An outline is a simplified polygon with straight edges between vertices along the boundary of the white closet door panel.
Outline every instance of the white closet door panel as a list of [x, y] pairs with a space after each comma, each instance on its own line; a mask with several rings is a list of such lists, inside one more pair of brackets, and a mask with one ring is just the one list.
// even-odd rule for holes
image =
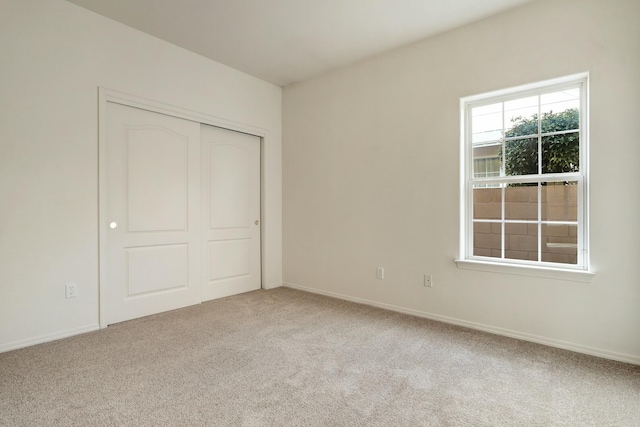
[[202, 201], [203, 211], [202, 216], [207, 219], [207, 226], [203, 236], [203, 288], [203, 301], [261, 288], [260, 241], [260, 138], [245, 134], [203, 125], [201, 133], [202, 143], [203, 197]]
[[251, 274], [251, 238], [244, 239], [213, 241], [209, 243], [210, 267], [210, 280], [216, 280], [243, 276], [247, 276]]
[[127, 275], [126, 286], [126, 298], [162, 292], [169, 290], [187, 288], [188, 282], [188, 245], [184, 244], [162, 245], [157, 246], [126, 248], [127, 257], [126, 262]]
[[188, 137], [174, 132], [166, 128], [147, 128], [127, 129], [127, 163], [128, 223], [129, 231], [154, 231], [185, 230], [187, 225], [188, 187]]
[[198, 123], [109, 102], [107, 106], [107, 219], [110, 225], [107, 233], [106, 278], [106, 319], [109, 324], [190, 305], [200, 302], [201, 292], [200, 276], [201, 272], [200, 181], [200, 124]]

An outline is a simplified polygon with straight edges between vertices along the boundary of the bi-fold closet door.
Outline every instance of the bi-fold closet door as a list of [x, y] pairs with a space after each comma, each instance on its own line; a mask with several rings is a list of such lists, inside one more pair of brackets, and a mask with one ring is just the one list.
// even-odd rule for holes
[[106, 236], [106, 271], [101, 286], [105, 286], [103, 307], [107, 325], [118, 322], [196, 304], [202, 301], [257, 289], [261, 287], [260, 248], [260, 138], [146, 110], [107, 101], [107, 127], [106, 218], [108, 225]]

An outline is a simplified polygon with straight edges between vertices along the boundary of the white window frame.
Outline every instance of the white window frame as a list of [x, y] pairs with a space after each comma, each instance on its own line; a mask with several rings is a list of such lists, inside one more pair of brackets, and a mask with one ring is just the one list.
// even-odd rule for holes
[[[589, 213], [588, 192], [589, 182], [588, 178], [589, 158], [589, 101], [588, 94], [589, 73], [581, 73], [503, 90], [461, 98], [460, 103], [461, 131], [461, 142], [460, 235], [460, 255], [456, 262], [458, 268], [568, 280], [586, 282], [590, 282], [595, 273], [590, 270], [589, 245]], [[471, 126], [471, 108], [512, 100], [568, 88], [580, 88], [580, 119], [579, 136], [580, 168], [579, 172], [496, 177], [503, 183], [518, 182], [578, 181], [578, 264], [567, 264], [476, 256], [473, 253], [473, 186], [487, 181], [487, 185], [495, 184], [495, 178], [474, 178], [473, 167], [473, 150]]]

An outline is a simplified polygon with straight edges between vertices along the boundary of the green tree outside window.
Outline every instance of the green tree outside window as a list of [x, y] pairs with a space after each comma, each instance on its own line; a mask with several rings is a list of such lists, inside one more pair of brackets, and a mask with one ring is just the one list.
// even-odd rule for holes
[[[563, 173], [579, 171], [579, 109], [573, 108], [557, 113], [551, 112], [543, 113], [540, 125], [542, 133], [557, 132], [575, 130], [574, 132], [542, 136], [542, 173]], [[505, 138], [532, 136], [532, 137], [506, 141], [504, 149], [500, 148], [500, 157], [504, 163], [506, 176], [537, 174], [538, 170], [538, 115], [535, 114], [529, 118], [517, 117], [513, 119], [513, 126], [505, 131]]]

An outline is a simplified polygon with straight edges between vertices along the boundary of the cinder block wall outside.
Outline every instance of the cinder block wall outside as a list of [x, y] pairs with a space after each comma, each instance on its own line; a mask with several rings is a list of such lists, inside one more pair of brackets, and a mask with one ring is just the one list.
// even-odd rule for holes
[[[474, 255], [501, 258], [501, 224], [503, 188], [476, 188], [474, 192], [474, 219], [492, 220], [492, 222], [474, 223]], [[559, 225], [541, 224], [541, 249], [542, 261], [570, 264], [577, 264], [577, 226], [566, 224]], [[577, 221], [577, 185], [560, 183], [541, 186], [541, 221]], [[538, 261], [538, 223], [505, 223], [505, 258]], [[505, 219], [520, 221], [527, 220], [538, 221], [538, 188], [536, 183], [530, 186], [513, 186], [504, 189], [505, 205]]]

